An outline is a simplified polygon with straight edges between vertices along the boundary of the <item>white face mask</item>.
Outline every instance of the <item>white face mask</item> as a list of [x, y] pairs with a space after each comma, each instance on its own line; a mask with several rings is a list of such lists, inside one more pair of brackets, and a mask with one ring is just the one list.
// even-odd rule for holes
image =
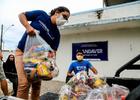
[[82, 61], [83, 60], [83, 56], [79, 55], [76, 56], [76, 57], [78, 61]]
[[67, 22], [66, 18], [65, 20], [61, 14], [58, 18], [57, 16], [56, 23], [56, 25], [59, 26], [63, 25]]

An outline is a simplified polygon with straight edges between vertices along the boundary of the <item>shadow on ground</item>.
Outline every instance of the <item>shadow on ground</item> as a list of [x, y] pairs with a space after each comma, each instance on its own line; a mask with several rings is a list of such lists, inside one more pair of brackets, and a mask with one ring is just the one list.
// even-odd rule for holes
[[58, 81], [52, 80], [50, 81], [42, 81], [41, 90], [40, 96], [40, 100], [59, 100], [59, 92], [61, 88], [65, 83], [61, 81]]
[[48, 92], [46, 93], [42, 95], [41, 94], [40, 100], [59, 100], [59, 94], [50, 92]]

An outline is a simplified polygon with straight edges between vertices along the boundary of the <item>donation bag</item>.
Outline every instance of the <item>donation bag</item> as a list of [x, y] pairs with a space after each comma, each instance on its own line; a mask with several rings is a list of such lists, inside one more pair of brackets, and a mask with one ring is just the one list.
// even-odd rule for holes
[[57, 68], [56, 61], [55, 52], [45, 40], [40, 36], [38, 31], [36, 31], [36, 35], [34, 36], [29, 36], [28, 34], [27, 38], [24, 51], [23, 58], [24, 65], [24, 69], [27, 75], [27, 78], [31, 80], [50, 80], [58, 75], [59, 71], [58, 66]]

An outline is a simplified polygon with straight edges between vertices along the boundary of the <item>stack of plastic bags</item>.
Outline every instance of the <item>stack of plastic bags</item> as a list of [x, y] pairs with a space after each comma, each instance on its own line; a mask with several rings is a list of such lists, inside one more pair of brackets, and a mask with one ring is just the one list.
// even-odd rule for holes
[[88, 93], [89, 93], [92, 88], [87, 85], [86, 86], [86, 81], [88, 77], [85, 72], [81, 72], [81, 73], [76, 74], [76, 76], [72, 77], [68, 82], [68, 83], [63, 86], [62, 87], [60, 91], [60, 96], [59, 100], [84, 100], [86, 98]]
[[59, 72], [59, 70], [56, 64], [55, 59], [55, 53], [47, 43], [40, 37], [38, 33], [37, 32], [35, 36], [28, 36], [26, 42], [24, 53], [23, 59], [24, 65], [24, 69], [27, 74], [28, 78], [31, 80], [40, 80], [38, 79], [45, 80], [49, 80], [57, 76]]
[[88, 95], [85, 100], [125, 100], [125, 98], [128, 94], [129, 92], [128, 88], [126, 88], [126, 87], [115, 84], [113, 84], [112, 87], [111, 87], [107, 85], [103, 86], [105, 87], [92, 89]]
[[128, 95], [129, 91], [129, 89], [123, 86], [118, 85], [116, 84], [112, 84], [112, 86], [109, 86], [106, 82], [105, 78], [102, 78], [98, 76], [94, 77], [88, 77], [86, 73], [87, 72], [82, 71], [81, 72], [72, 77], [65, 85], [61, 87], [59, 100], [124, 100], [121, 98], [125, 98]]

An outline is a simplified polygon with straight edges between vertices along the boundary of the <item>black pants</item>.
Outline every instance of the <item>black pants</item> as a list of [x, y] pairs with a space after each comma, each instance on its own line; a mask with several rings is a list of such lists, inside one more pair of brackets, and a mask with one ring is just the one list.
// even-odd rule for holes
[[13, 83], [13, 88], [14, 94], [11, 96], [16, 96], [17, 92], [18, 83], [18, 79], [17, 76], [11, 76], [9, 77], [10, 76], [6, 77]]

